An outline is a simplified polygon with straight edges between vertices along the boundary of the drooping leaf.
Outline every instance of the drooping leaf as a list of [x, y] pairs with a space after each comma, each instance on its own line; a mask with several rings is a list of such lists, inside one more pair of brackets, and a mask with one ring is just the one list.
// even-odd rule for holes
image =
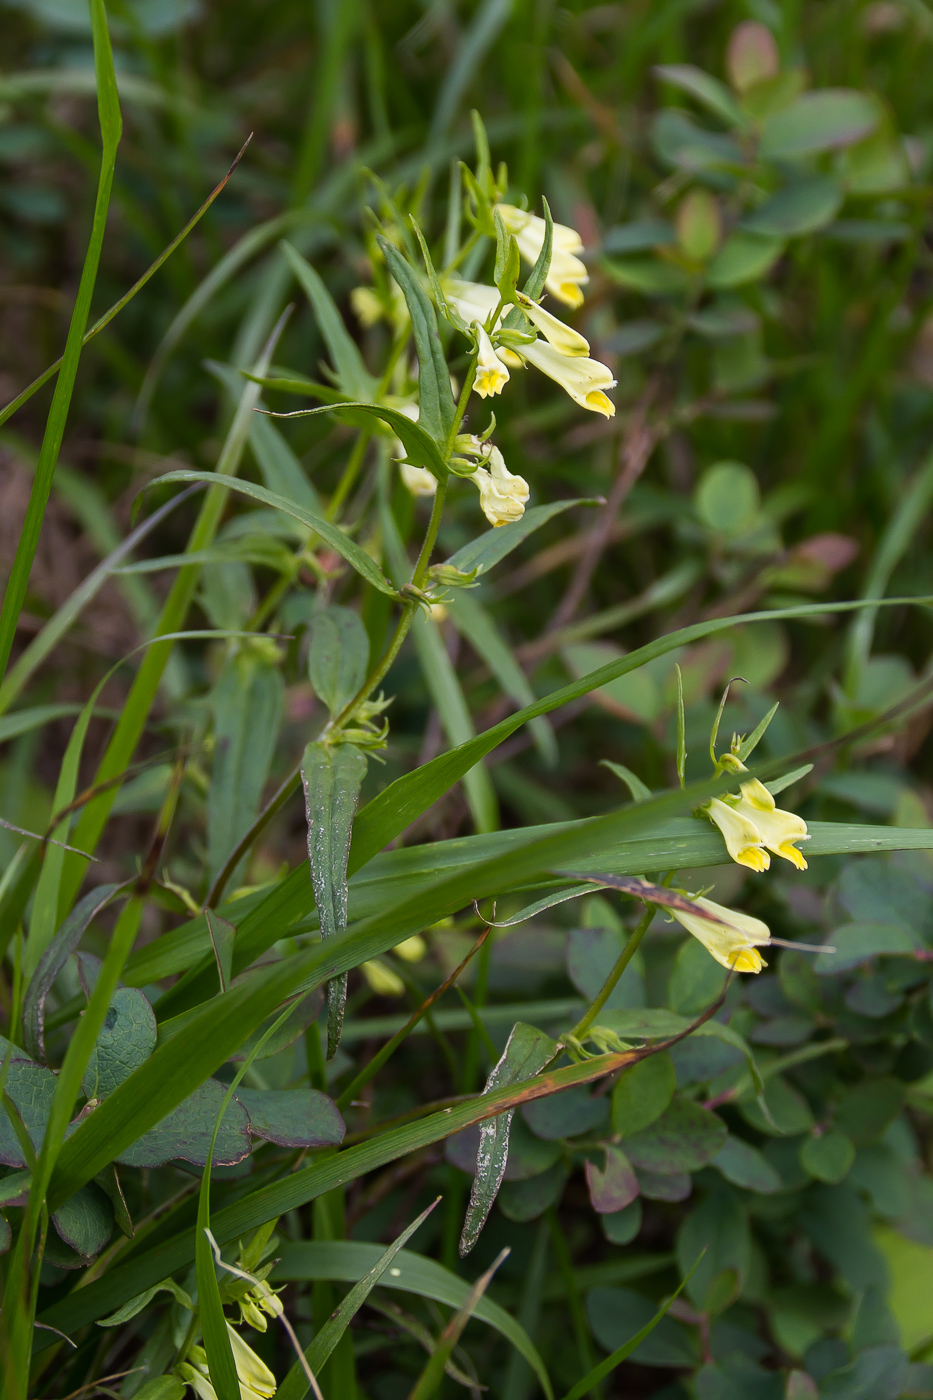
[[107, 1317], [99, 1319], [97, 1325], [105, 1328], [120, 1325], [138, 1315], [158, 1293], [165, 1291], [171, 1294], [175, 1300], [188, 1309], [193, 1311], [193, 1303], [189, 1294], [171, 1278], [167, 1278], [161, 1282], [151, 1287], [135, 1297], [130, 1299], [112, 1314]]
[[420, 405], [419, 424], [439, 447], [445, 444], [453, 423], [455, 410], [448, 369], [441, 345], [434, 308], [413, 270], [398, 251], [385, 239], [380, 237], [378, 241], [393, 277], [403, 292], [409, 311], [419, 364], [419, 397]]
[[138, 989], [122, 987], [115, 991], [82, 1080], [82, 1086], [87, 1097], [102, 1099], [127, 1078], [135, 1068], [149, 1058], [157, 1043], [157, 1030], [155, 1017], [148, 999]]
[[[368, 766], [365, 754], [351, 745], [343, 744], [334, 748], [316, 741], [307, 746], [301, 765], [306, 810], [311, 881], [319, 916], [321, 935], [325, 940], [343, 932], [347, 926], [347, 864], [353, 820], [361, 786]], [[347, 976], [343, 974], [327, 983], [328, 1027], [328, 1058], [332, 1058], [338, 1048], [346, 998]]]
[[342, 1142], [346, 1129], [342, 1118], [333, 1101], [325, 1093], [312, 1089], [291, 1089], [281, 1090], [246, 1088], [240, 1086], [235, 1095], [247, 1110], [251, 1135], [288, 1147], [311, 1147], [334, 1146]]
[[316, 693], [327, 707], [332, 717], [338, 714], [356, 694], [365, 680], [369, 659], [370, 643], [360, 616], [350, 608], [331, 606], [313, 613], [309, 625], [310, 643], [308, 661], [309, 677]]
[[[226, 1086], [213, 1079], [208, 1079], [154, 1127], [145, 1133], [115, 1158], [119, 1164], [136, 1167], [157, 1166], [174, 1159], [181, 1159], [202, 1167], [206, 1161], [216, 1118], [226, 1092]], [[217, 1139], [213, 1159], [216, 1166], [233, 1165], [244, 1160], [249, 1154], [250, 1149], [248, 1112], [234, 1099], [225, 1113]]]
[[254, 414], [249, 427], [249, 442], [261, 472], [264, 485], [278, 495], [294, 501], [314, 514], [324, 514], [318, 495], [288, 443], [266, 414]]
[[[298, 503], [254, 483], [226, 477], [219, 477], [216, 473], [185, 470], [169, 472], [153, 481], [163, 485], [175, 482], [196, 482], [237, 492], [298, 520], [318, 535], [358, 573], [369, 583], [381, 592], [394, 596], [395, 590], [369, 555], [338, 526]], [[409, 419], [402, 419], [411, 426]]]
[[[505, 1173], [509, 1147], [509, 1135], [514, 1109], [482, 1122], [476, 1161], [476, 1171], [459, 1246], [461, 1257], [465, 1256], [475, 1244], [491, 1209]], [[519, 1021], [513, 1029], [501, 1058], [488, 1077], [484, 1090], [487, 1093], [537, 1074], [556, 1053], [556, 1042], [532, 1026]]]

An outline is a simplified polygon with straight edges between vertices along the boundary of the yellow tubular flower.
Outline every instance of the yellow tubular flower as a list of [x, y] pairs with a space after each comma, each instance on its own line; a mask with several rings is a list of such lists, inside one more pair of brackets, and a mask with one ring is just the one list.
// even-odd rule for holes
[[615, 386], [616, 382], [607, 366], [588, 358], [569, 356], [561, 353], [545, 341], [538, 340], [520, 350], [523, 358], [554, 380], [582, 407], [610, 418], [615, 415], [615, 406], [604, 391]]
[[549, 344], [561, 354], [568, 357], [584, 357], [589, 355], [590, 348], [589, 343], [581, 334], [566, 325], [542, 307], [527, 299], [521, 299], [520, 303], [522, 311], [547, 340]]
[[274, 1374], [228, 1322], [227, 1327], [241, 1392], [241, 1400], [252, 1400], [256, 1395], [263, 1400], [270, 1400], [275, 1395], [277, 1386]]
[[735, 861], [757, 872], [767, 870], [770, 865], [770, 858], [764, 848], [763, 839], [756, 823], [746, 815], [719, 799], [713, 798], [703, 810], [709, 818], [719, 829], [723, 836], [730, 857]]
[[415, 963], [424, 958], [427, 952], [427, 946], [423, 938], [419, 935], [413, 935], [394, 946], [394, 953], [409, 962]]
[[436, 493], [437, 481], [431, 472], [424, 468], [417, 467], [407, 462], [399, 462], [399, 468], [402, 479], [408, 490], [415, 496], [432, 496]]
[[794, 843], [810, 839], [805, 820], [797, 815], [772, 806], [770, 811], [751, 805], [745, 797], [743, 784], [743, 797], [735, 809], [738, 814], [749, 818], [757, 829], [764, 845], [775, 854], [791, 862], [800, 870], [807, 870], [807, 861]]
[[[576, 307], [583, 303], [582, 287], [590, 280], [585, 266], [575, 254], [583, 250], [582, 240], [575, 230], [559, 223], [553, 223], [552, 258], [545, 285], [548, 291], [567, 306]], [[542, 249], [546, 233], [546, 224], [544, 219], [507, 204], [501, 204], [497, 207], [507, 231], [515, 236], [521, 255], [530, 263], [535, 263]]]
[[404, 984], [399, 976], [391, 969], [380, 961], [376, 960], [365, 961], [361, 966], [361, 970], [372, 991], [377, 995], [391, 997], [403, 995], [405, 989]]
[[451, 279], [444, 283], [443, 290], [448, 301], [467, 324], [484, 324], [495, 310], [500, 300], [499, 293], [495, 287], [455, 279]]
[[489, 468], [479, 467], [471, 478], [479, 489], [481, 508], [489, 521], [495, 528], [519, 519], [523, 516], [525, 506], [530, 494], [528, 483], [520, 476], [511, 474], [506, 467], [500, 450], [494, 446], [490, 449]]
[[481, 325], [476, 325], [478, 352], [474, 385], [475, 392], [482, 397], [499, 394], [510, 377], [509, 370], [498, 355], [487, 332]]
[[379, 298], [370, 286], [362, 286], [351, 290], [349, 299], [351, 307], [357, 319], [364, 328], [368, 328], [376, 324], [383, 317], [383, 305]]
[[758, 973], [766, 964], [757, 949], [770, 943], [770, 932], [766, 924], [756, 918], [728, 908], [704, 897], [694, 897], [693, 902], [717, 918], [714, 922], [695, 914], [675, 909], [670, 911], [678, 921], [705, 946], [712, 956], [724, 967], [743, 972]]

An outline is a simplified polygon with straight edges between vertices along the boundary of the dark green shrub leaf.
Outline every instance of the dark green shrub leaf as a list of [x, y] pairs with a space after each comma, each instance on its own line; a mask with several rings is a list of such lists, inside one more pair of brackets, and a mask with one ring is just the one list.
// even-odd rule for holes
[[688, 1199], [692, 1192], [692, 1177], [686, 1172], [663, 1173], [640, 1169], [637, 1174], [640, 1185], [640, 1195], [646, 1199], [665, 1201], [674, 1203]]
[[623, 1135], [635, 1133], [647, 1127], [663, 1114], [671, 1102], [676, 1086], [676, 1072], [670, 1054], [665, 1051], [659, 1051], [634, 1065], [620, 1075], [612, 1094], [612, 1121], [614, 1131]]
[[[586, 1314], [595, 1338], [607, 1352], [613, 1352], [656, 1316], [657, 1305], [649, 1298], [635, 1290], [609, 1287], [591, 1289], [586, 1298]], [[657, 1366], [691, 1367], [696, 1364], [697, 1354], [692, 1337], [683, 1326], [668, 1316], [664, 1318], [632, 1354], [632, 1359], [642, 1365]]]
[[685, 940], [678, 952], [671, 975], [668, 990], [668, 1001], [673, 1010], [689, 1017], [697, 1015], [711, 1006], [722, 993], [727, 975], [726, 970], [714, 960], [699, 941], [691, 937]]
[[102, 1098], [111, 1092], [151, 1055], [157, 1041], [156, 1019], [148, 1000], [139, 989], [123, 987], [116, 990], [106, 1013], [104, 1023], [82, 1080], [82, 1086], [88, 1098]]
[[826, 177], [816, 175], [787, 186], [776, 193], [755, 211], [742, 220], [741, 227], [747, 232], [761, 236], [780, 239], [798, 236], [826, 227], [835, 217], [842, 203], [843, 193], [837, 182]]
[[[719, 1188], [691, 1211], [678, 1232], [676, 1250], [681, 1276], [685, 1278], [693, 1270], [686, 1287], [690, 1297], [703, 1311], [722, 1311], [735, 1299], [748, 1272], [750, 1260], [751, 1238], [747, 1217], [733, 1193]], [[696, 1261], [704, 1249], [703, 1257]]]
[[739, 1353], [734, 1353], [721, 1361], [704, 1365], [696, 1374], [696, 1393], [699, 1400], [785, 1400], [783, 1375], [767, 1370], [750, 1358]]
[[630, 1159], [636, 1167], [661, 1174], [691, 1172], [711, 1162], [722, 1148], [727, 1135], [726, 1125], [715, 1114], [685, 1098], [675, 1097], [664, 1113], [650, 1126], [632, 1135], [625, 1135], [623, 1145]]
[[236, 1097], [248, 1111], [250, 1134], [287, 1147], [316, 1147], [340, 1144], [345, 1134], [345, 1124], [334, 1102], [324, 1093], [310, 1089], [266, 1090], [238, 1087]]
[[784, 250], [784, 240], [778, 237], [759, 235], [738, 227], [724, 243], [707, 270], [706, 281], [711, 288], [724, 289], [741, 286], [764, 277], [774, 265]]
[[783, 1189], [783, 1182], [778, 1172], [767, 1160], [760, 1151], [740, 1138], [730, 1134], [712, 1163], [728, 1181], [745, 1189], [763, 1194], [772, 1194]]
[[817, 1136], [808, 1136], [800, 1147], [800, 1163], [810, 1176], [821, 1181], [834, 1184], [842, 1180], [848, 1173], [855, 1158], [855, 1149], [851, 1139], [841, 1132], [832, 1129]]
[[546, 1171], [528, 1179], [515, 1181], [504, 1180], [497, 1197], [499, 1208], [507, 1218], [517, 1222], [526, 1222], [537, 1218], [560, 1200], [569, 1174], [564, 1162], [556, 1161]]
[[769, 117], [764, 123], [759, 149], [759, 156], [765, 160], [780, 160], [799, 157], [821, 151], [851, 145], [870, 133], [878, 124], [880, 113], [877, 104], [868, 96], [855, 90], [828, 88], [801, 94], [787, 107]]
[[[19, 1112], [29, 1137], [36, 1151], [40, 1150], [57, 1084], [57, 1077], [44, 1066], [27, 1059], [11, 1059], [8, 1063], [4, 1092]], [[5, 1106], [0, 1108], [0, 1162], [12, 1167], [25, 1167], [27, 1163], [18, 1138]], [[0, 1043], [0, 1051], [5, 1052], [8, 1042]]]
[[775, 1075], [767, 1080], [763, 1097], [772, 1121], [768, 1119], [758, 1102], [744, 1102], [740, 1104], [740, 1111], [750, 1125], [766, 1135], [789, 1136], [809, 1131], [813, 1124], [813, 1117], [804, 1097], [780, 1075]]
[[[226, 1092], [226, 1086], [213, 1079], [209, 1079], [152, 1129], [147, 1132], [116, 1158], [118, 1164], [137, 1167], [161, 1165], [170, 1160], [178, 1158], [202, 1167], [206, 1161], [215, 1122]], [[242, 1161], [250, 1154], [249, 1121], [247, 1110], [234, 1097], [224, 1114], [212, 1159], [217, 1166], [233, 1165]]]
[[565, 1139], [603, 1127], [609, 1118], [609, 1102], [606, 1096], [594, 1097], [586, 1087], [582, 1086], [548, 1097], [539, 1099], [522, 1106], [521, 1115], [530, 1129], [537, 1137], [547, 1140]]
[[95, 1257], [111, 1237], [114, 1221], [113, 1209], [105, 1194], [94, 1183], [89, 1183], [63, 1204], [50, 1218], [60, 1238], [72, 1249], [86, 1260]]
[[639, 1183], [631, 1164], [622, 1149], [613, 1144], [605, 1147], [605, 1165], [601, 1167], [589, 1158], [585, 1163], [585, 1173], [592, 1207], [598, 1214], [607, 1214], [622, 1211], [635, 1200], [639, 1192]]
[[904, 1087], [902, 1081], [889, 1076], [879, 1076], [866, 1079], [849, 1089], [838, 1102], [835, 1115], [835, 1126], [859, 1145], [872, 1142], [879, 1138], [900, 1113], [904, 1103]]
[[[590, 1001], [598, 994], [625, 946], [624, 939], [610, 928], [574, 928], [570, 933], [567, 943], [567, 974], [575, 987]], [[643, 980], [633, 959], [623, 974], [606, 1003], [606, 1012], [645, 1005]], [[604, 1015], [600, 1012], [600, 1022], [604, 1023]]]
[[863, 1351], [848, 1365], [831, 1373], [822, 1380], [820, 1386], [820, 1400], [897, 1400], [902, 1394], [908, 1367], [907, 1358], [898, 1346], [880, 1346]]
[[621, 1246], [629, 1243], [638, 1235], [642, 1221], [642, 1207], [640, 1199], [636, 1199], [621, 1211], [601, 1216], [601, 1223], [604, 1235], [611, 1242]]
[[923, 946], [917, 934], [898, 923], [849, 923], [834, 930], [827, 941], [836, 949], [835, 953], [820, 953], [815, 960], [814, 969], [818, 975], [832, 975], [847, 971], [876, 956], [911, 955]]

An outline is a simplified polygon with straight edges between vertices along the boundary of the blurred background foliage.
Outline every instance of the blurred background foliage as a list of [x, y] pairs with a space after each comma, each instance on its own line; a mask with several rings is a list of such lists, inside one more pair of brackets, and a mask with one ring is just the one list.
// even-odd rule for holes
[[[115, 0], [110, 9], [125, 127], [94, 313], [114, 302], [178, 232], [253, 133], [242, 163], [194, 233], [85, 354], [19, 639], [25, 645], [130, 526], [130, 502], [143, 483], [173, 466], [214, 467], [232, 414], [231, 371], [250, 366], [285, 304], [295, 302], [275, 362], [317, 379], [325, 343], [277, 245], [286, 236], [319, 270], [372, 367], [382, 362], [384, 327], [360, 322], [349, 294], [371, 280], [365, 207], [381, 210], [381, 182], [435, 231], [444, 225], [450, 161], [473, 156], [469, 108], [479, 109], [514, 190], [582, 232], [591, 282], [576, 323], [618, 377], [616, 420], [593, 422], [540, 379], [516, 376], [497, 406], [497, 442], [538, 503], [604, 496], [547, 524], [479, 592], [538, 695], [658, 635], [708, 617], [824, 599], [932, 594], [933, 316], [930, 232], [933, 98], [924, 77], [933, 44], [933, 12], [923, 0], [564, 3], [546, 0], [317, 1]], [[514, 1248], [491, 1294], [516, 1309], [565, 1386], [644, 1323], [712, 1229], [721, 1252], [605, 1394], [756, 1400], [932, 1395], [933, 1203], [928, 1175], [933, 1025], [926, 968], [932, 867], [919, 855], [811, 861], [811, 871], [755, 885], [736, 867], [712, 869], [706, 882], [787, 936], [820, 938], [847, 923], [869, 930], [836, 972], [785, 952], [733, 1008], [762, 1062], [788, 1057], [771, 1106], [784, 1138], [748, 1103], [734, 1119], [757, 1155], [729, 1171], [702, 1165], [688, 1205], [690, 1161], [623, 1221], [592, 1216], [579, 1171], [554, 1215], [573, 1149], [541, 1147], [592, 1130], [526, 1113], [511, 1177], [476, 1253], [487, 1263], [504, 1241]], [[738, 675], [722, 731], [748, 730], [780, 699], [762, 754], [790, 754], [877, 716], [932, 673], [929, 614], [903, 605], [858, 617], [746, 625], [653, 663], [556, 715], [557, 764], [546, 733], [520, 734], [493, 754], [483, 825], [524, 825], [601, 813], [621, 800], [607, 757], [656, 789], [676, 782], [675, 659], [683, 668], [690, 777], [703, 775], [708, 731], [724, 682]], [[83, 0], [4, 0], [0, 113], [0, 400], [8, 401], [59, 353], [83, 258], [98, 157], [89, 21]], [[217, 644], [179, 646], [139, 755], [149, 765], [122, 788], [103, 849], [105, 878], [125, 878], [164, 798], [179, 737], [194, 744], [166, 868], [199, 901], [234, 833], [221, 830], [227, 798], [210, 758], [226, 683], [251, 686]], [[933, 817], [928, 709], [820, 761], [791, 795], [808, 819], [927, 827]], [[594, 897], [582, 915], [555, 916], [497, 942], [487, 984], [492, 1006], [592, 996], [624, 930], [613, 907]], [[147, 632], [167, 585], [159, 571], [111, 577], [30, 685], [31, 704], [73, 704]], [[251, 719], [269, 740], [238, 796], [248, 809], [290, 768], [321, 711], [307, 677], [303, 636], [318, 582], [305, 572], [273, 619], [298, 640], [265, 657]], [[374, 1097], [377, 1118], [405, 1112], [422, 1098], [472, 1090], [507, 1029], [505, 1016], [479, 1038], [466, 1011], [448, 1009], [437, 1053], [415, 1037]], [[437, 1187], [453, 1202], [417, 1240], [451, 1267], [467, 1181], [455, 1151], [350, 1202], [354, 1238], [389, 1239]], [[392, 737], [384, 768], [371, 764], [366, 795], [451, 743], [410, 647], [390, 675]], [[0, 769], [3, 814], [31, 830], [45, 826], [70, 719], [7, 741]], [[694, 1015], [715, 996], [707, 956], [663, 925], [633, 974], [630, 1000]], [[0, 430], [0, 559], [13, 559], [50, 391], [42, 391]], [[275, 562], [206, 566], [198, 620], [207, 626], [243, 627], [276, 581]], [[448, 620], [442, 633], [478, 730], [511, 709], [485, 650]], [[316, 418], [282, 429], [295, 461], [324, 499], [334, 490], [347, 453], [348, 431]], [[372, 1330], [358, 1346], [362, 1392], [384, 1400], [408, 1393], [419, 1347]], [[302, 860], [305, 815], [298, 799], [267, 830], [239, 882], [259, 886]], [[434, 929], [425, 962], [391, 967], [422, 996], [463, 955], [465, 926]], [[369, 1014], [391, 1016], [400, 1003], [363, 977], [351, 985], [349, 1034], [331, 1077], [346, 1076]], [[529, 1395], [533, 1378], [490, 1336], [472, 1345], [478, 1372], [507, 1400]], [[730, 1059], [684, 1047], [674, 1060], [678, 1088], [709, 1103]], [[478, 809], [457, 789], [425, 816], [404, 843], [473, 831]], [[441, 534], [445, 554], [480, 533], [475, 497], [463, 487]], [[104, 690], [88, 750], [96, 758], [128, 684], [121, 673]], [[177, 511], [158, 530], [153, 556], [184, 549], [188, 516]], [[394, 483], [391, 500], [405, 539], [425, 506]], [[363, 522], [379, 483], [369, 463], [346, 515]], [[230, 506], [223, 538], [256, 536], [240, 506]], [[363, 612], [374, 647], [388, 625], [378, 597]], [[175, 909], [146, 909], [150, 937], [178, 919]], [[279, 1064], [277, 1086], [309, 1072], [299, 1060]], [[889, 932], [893, 925], [918, 939], [919, 962]], [[836, 1037], [836, 1053], [794, 1056]], [[764, 124], [761, 146], [749, 144], [748, 122]]]

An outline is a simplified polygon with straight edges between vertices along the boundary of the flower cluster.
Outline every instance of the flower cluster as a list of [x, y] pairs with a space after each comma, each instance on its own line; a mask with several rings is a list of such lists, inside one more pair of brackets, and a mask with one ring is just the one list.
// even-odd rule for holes
[[[274, 1374], [227, 1321], [227, 1329], [238, 1379], [241, 1400], [270, 1400], [275, 1395], [277, 1386]], [[210, 1380], [206, 1353], [202, 1347], [194, 1345], [189, 1348], [187, 1360], [178, 1366], [177, 1375], [193, 1389], [201, 1400], [217, 1400], [216, 1392]]]
[[[553, 251], [545, 286], [558, 300], [574, 309], [583, 303], [584, 296], [581, 289], [589, 280], [585, 265], [576, 255], [583, 250], [582, 240], [576, 230], [555, 222], [553, 226]], [[511, 205], [499, 203], [496, 208], [507, 231], [515, 237], [521, 255], [532, 264], [537, 260], [546, 237], [546, 224], [544, 219]]]
[[[800, 870], [807, 870], [807, 862], [795, 843], [810, 839], [805, 821], [795, 814], [778, 808], [773, 796], [759, 780], [751, 779], [741, 783], [739, 795], [728, 795], [723, 799], [714, 798], [702, 809], [723, 835], [729, 855], [735, 861], [757, 872], [767, 870], [770, 865], [769, 851], [793, 864]], [[741, 773], [748, 771], [735, 754], [722, 755], [719, 761], [722, 770]]]

